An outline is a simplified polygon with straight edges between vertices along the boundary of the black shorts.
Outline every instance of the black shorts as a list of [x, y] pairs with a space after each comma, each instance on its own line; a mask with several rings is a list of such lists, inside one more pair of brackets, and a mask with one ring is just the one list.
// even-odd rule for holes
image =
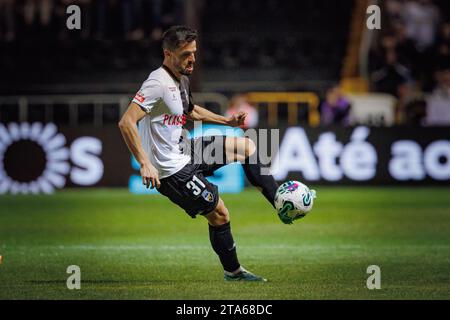
[[[216, 208], [219, 198], [218, 187], [208, 181], [205, 177], [212, 175], [214, 171], [226, 164], [225, 161], [225, 136], [211, 136], [190, 140], [190, 146], [191, 162], [186, 165], [180, 170], [174, 174], [166, 178], [160, 179], [161, 185], [158, 191], [183, 209], [193, 218], [198, 214], [203, 215], [207, 214]], [[212, 158], [201, 152], [209, 146], [220, 152]]]

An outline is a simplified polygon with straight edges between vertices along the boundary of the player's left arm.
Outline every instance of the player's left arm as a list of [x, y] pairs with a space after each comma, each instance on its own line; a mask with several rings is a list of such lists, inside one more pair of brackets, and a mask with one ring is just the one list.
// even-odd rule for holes
[[204, 108], [197, 105], [195, 105], [192, 109], [188, 114], [188, 119], [195, 121], [199, 121], [211, 123], [227, 125], [232, 126], [238, 126], [243, 125], [247, 114], [246, 112], [238, 112], [229, 117], [225, 117], [221, 115], [212, 112]]

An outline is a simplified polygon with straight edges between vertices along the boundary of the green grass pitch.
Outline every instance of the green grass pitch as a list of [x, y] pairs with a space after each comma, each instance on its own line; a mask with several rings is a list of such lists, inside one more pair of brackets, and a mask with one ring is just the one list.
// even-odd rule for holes
[[[207, 223], [204, 218], [191, 219], [179, 208], [161, 196], [133, 196], [123, 189], [66, 190], [51, 196], [0, 196], [0, 254], [4, 257], [0, 268], [0, 299], [450, 299], [450, 188], [338, 187], [317, 187], [318, 196], [313, 212], [293, 225], [283, 225], [263, 196], [253, 188], [238, 195], [222, 195], [230, 212], [233, 231], [241, 263], [248, 269], [267, 278], [268, 283], [224, 283], [220, 264], [209, 244]], [[67, 275], [66, 270], [69, 265], [78, 265], [81, 269], [81, 290], [68, 290], [66, 286]], [[369, 290], [366, 286], [368, 265], [378, 265], [381, 269], [381, 290]]]

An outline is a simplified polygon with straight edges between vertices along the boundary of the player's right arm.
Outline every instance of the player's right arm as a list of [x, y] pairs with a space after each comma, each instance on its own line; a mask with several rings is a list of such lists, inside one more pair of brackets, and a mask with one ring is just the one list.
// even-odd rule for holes
[[136, 102], [131, 102], [128, 108], [120, 120], [118, 125], [124, 139], [130, 151], [140, 165], [140, 172], [143, 183], [148, 188], [151, 183], [151, 188], [158, 187], [159, 189], [160, 183], [157, 170], [151, 163], [142, 146], [138, 131], [137, 124], [146, 114]]

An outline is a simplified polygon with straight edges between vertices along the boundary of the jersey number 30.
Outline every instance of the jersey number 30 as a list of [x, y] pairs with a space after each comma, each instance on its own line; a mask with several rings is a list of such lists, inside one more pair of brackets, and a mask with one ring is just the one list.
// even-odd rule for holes
[[186, 187], [190, 190], [192, 190], [193, 195], [197, 196], [198, 195], [201, 193], [202, 189], [203, 189], [206, 187], [204, 183], [197, 177], [194, 174], [191, 181], [187, 182]]

